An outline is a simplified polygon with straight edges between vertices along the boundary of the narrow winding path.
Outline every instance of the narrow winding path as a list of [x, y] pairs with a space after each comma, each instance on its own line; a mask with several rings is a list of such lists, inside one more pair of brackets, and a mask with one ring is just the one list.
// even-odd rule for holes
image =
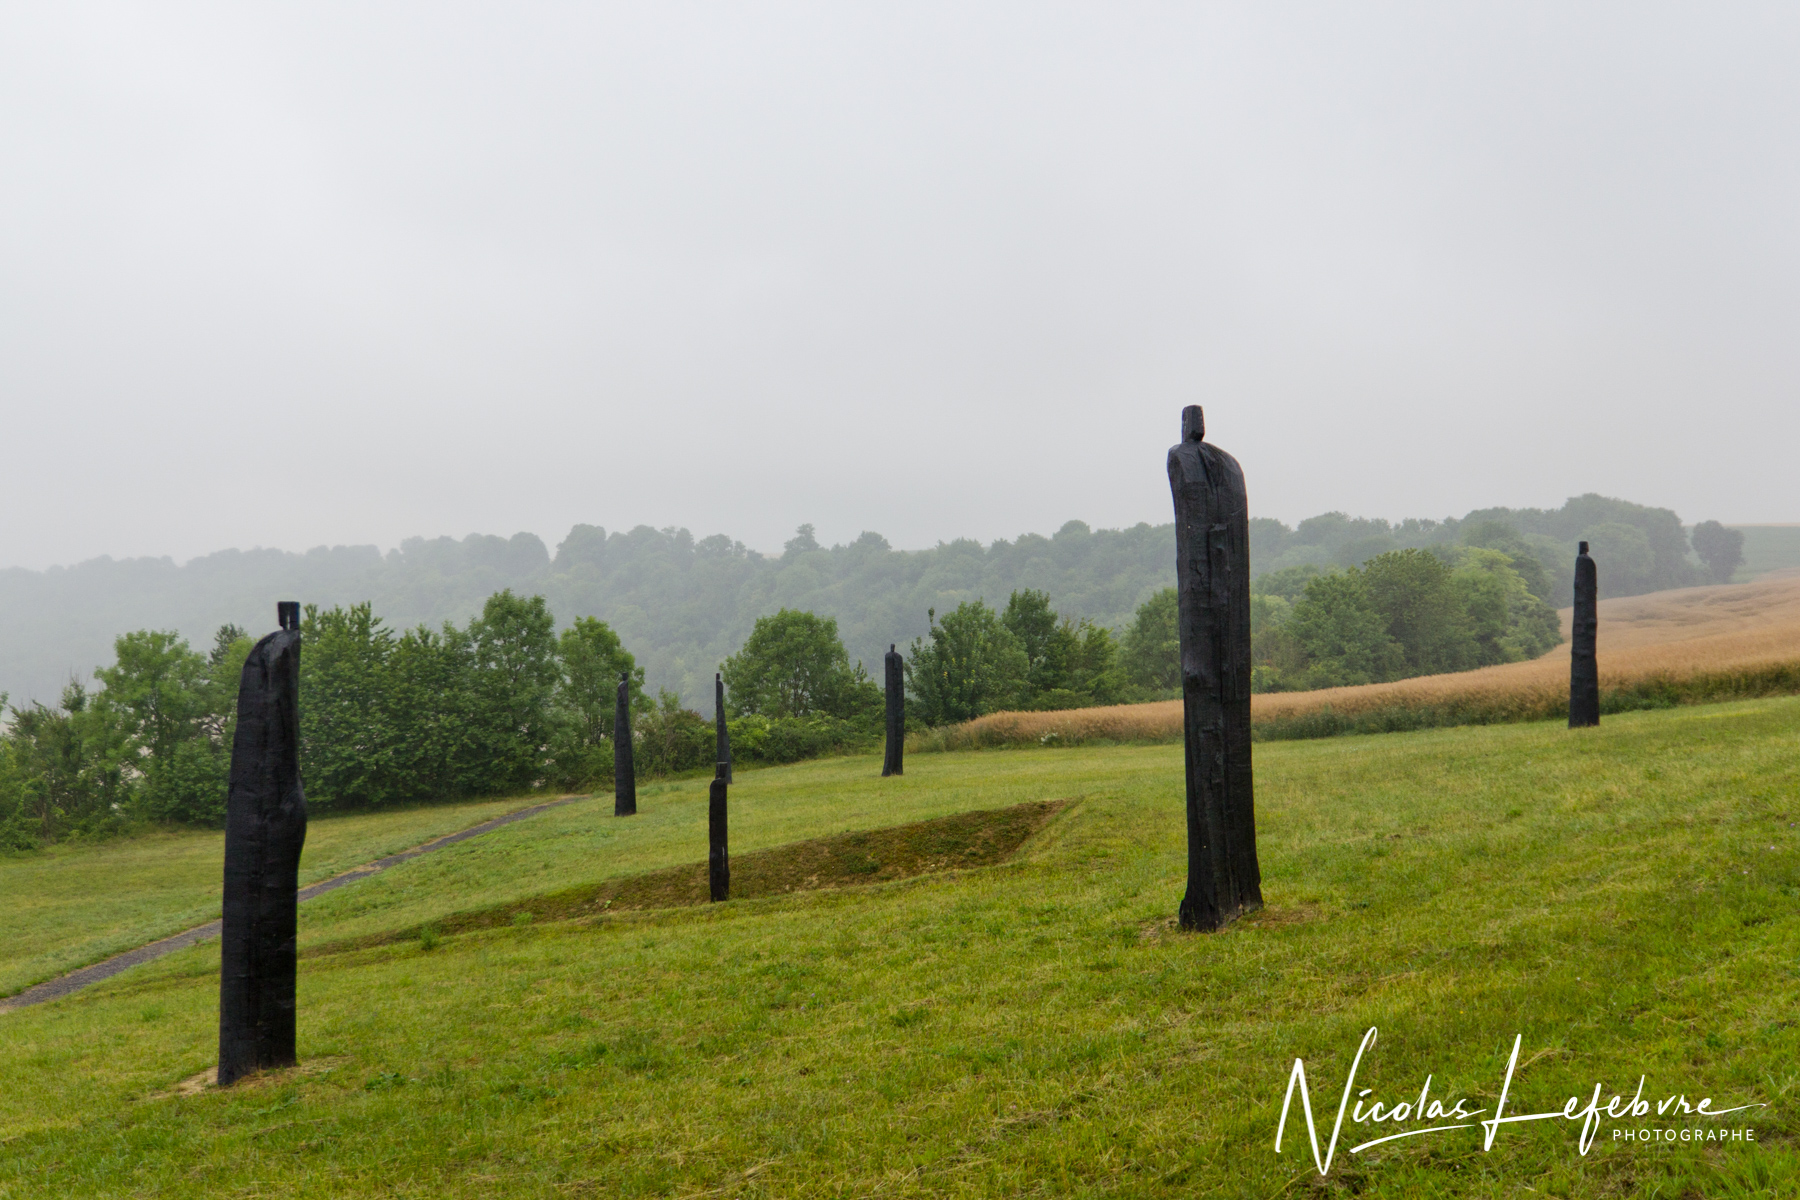
[[[0, 999], [0, 1013], [57, 999], [118, 974], [134, 966], [148, 962], [220, 934], [221, 922], [216, 920], [114, 956], [65, 975], [30, 987], [11, 997]], [[509, 813], [370, 863], [298, 890], [297, 898], [301, 903], [420, 856], [493, 831], [507, 825], [587, 797], [569, 796]]]

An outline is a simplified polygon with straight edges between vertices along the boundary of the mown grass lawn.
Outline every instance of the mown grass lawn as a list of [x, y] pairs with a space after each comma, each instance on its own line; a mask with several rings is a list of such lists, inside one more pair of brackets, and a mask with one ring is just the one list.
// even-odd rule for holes
[[[1179, 746], [924, 755], [896, 787], [866, 758], [754, 773], [733, 791], [735, 847], [1021, 800], [1078, 798], [1012, 865], [882, 886], [494, 931], [302, 960], [299, 1069], [227, 1093], [164, 1094], [214, 1061], [217, 946], [201, 946], [72, 998], [0, 1018], [0, 1196], [1137, 1195], [1178, 1196], [1371, 1195], [1790, 1196], [1800, 1184], [1800, 773], [1800, 701], [1785, 699], [1617, 716], [1595, 731], [1524, 725], [1258, 745], [1255, 758], [1266, 912], [1219, 936], [1186, 936], [1168, 927], [1185, 871]], [[567, 875], [698, 859], [699, 790], [646, 798], [637, 828], [564, 810], [481, 839], [339, 892], [383, 884], [388, 901], [302, 919], [313, 938], [573, 882]], [[1372, 1126], [1347, 1124], [1328, 1178], [1319, 1183], [1297, 1112], [1280, 1156], [1271, 1147], [1289, 1069], [1303, 1055], [1325, 1137], [1356, 1046], [1371, 1025], [1381, 1028], [1358, 1079], [1389, 1105], [1419, 1093], [1492, 1110], [1516, 1034], [1524, 1041], [1507, 1111], [1558, 1110], [1569, 1096], [1675, 1093], [1769, 1106], [1715, 1120], [1604, 1121], [1586, 1157], [1574, 1121], [1508, 1125], [1484, 1154], [1480, 1128], [1406, 1139], [1350, 1155]], [[1755, 1142], [1622, 1144], [1614, 1127], [1755, 1129]], [[839, 803], [838, 828], [809, 827]]]
[[[67, 843], [39, 853], [0, 855], [0, 911], [4, 911], [5, 935], [0, 941], [0, 996], [12, 995], [29, 985], [219, 917], [224, 834], [205, 830], [170, 830], [96, 843]], [[310, 822], [300, 870], [302, 886], [506, 813], [543, 802], [546, 797], [517, 797], [380, 812], [319, 816]]]

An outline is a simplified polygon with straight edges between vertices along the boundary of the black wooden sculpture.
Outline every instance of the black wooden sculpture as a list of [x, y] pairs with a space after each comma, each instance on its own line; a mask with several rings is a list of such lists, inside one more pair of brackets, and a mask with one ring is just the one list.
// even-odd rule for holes
[[903, 745], [905, 733], [903, 660], [896, 650], [893, 643], [885, 656], [886, 736], [885, 758], [882, 773], [883, 777], [903, 774]]
[[1569, 713], [1569, 727], [1597, 726], [1600, 720], [1597, 660], [1597, 572], [1595, 562], [1589, 555], [1589, 542], [1581, 541], [1576, 559], [1571, 644], [1571, 675]]
[[1261, 907], [1252, 792], [1250, 705], [1251, 655], [1249, 605], [1248, 509], [1242, 469], [1231, 456], [1204, 441], [1203, 409], [1189, 405], [1182, 412], [1182, 441], [1169, 451], [1167, 465], [1175, 507], [1181, 670], [1184, 703], [1188, 837], [1188, 883], [1178, 916], [1184, 929], [1218, 930], [1242, 913]]
[[733, 781], [730, 743], [724, 708], [724, 688], [721, 674], [715, 673], [716, 761], [719, 765], [724, 780], [728, 784]]
[[617, 691], [614, 728], [615, 784], [615, 816], [636, 815], [635, 777], [630, 706], [630, 673], [621, 673]]
[[250, 653], [241, 673], [228, 785], [223, 883], [218, 1086], [226, 1086], [247, 1074], [296, 1063], [296, 940], [297, 870], [306, 831], [307, 812], [299, 773], [298, 677], [301, 639], [298, 602], [278, 603], [279, 631], [262, 638]]
[[723, 902], [729, 898], [729, 867], [727, 825], [728, 764], [722, 762], [717, 764], [715, 778], [711, 781], [709, 793], [709, 876], [710, 901]]

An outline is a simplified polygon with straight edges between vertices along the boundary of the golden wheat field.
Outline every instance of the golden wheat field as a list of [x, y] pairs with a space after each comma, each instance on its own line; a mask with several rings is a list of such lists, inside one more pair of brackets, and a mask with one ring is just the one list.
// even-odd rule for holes
[[[1604, 711], [1800, 691], [1800, 570], [1741, 584], [1691, 588], [1600, 601], [1598, 654]], [[1382, 684], [1253, 696], [1251, 713], [1259, 737], [1278, 737], [1552, 718], [1567, 708], [1570, 654], [1566, 642], [1537, 660]], [[920, 736], [918, 749], [1005, 745], [1172, 740], [1181, 736], [1182, 704], [1174, 701], [1049, 712], [998, 712], [958, 727]], [[1566, 639], [1572, 610], [1561, 611]]]

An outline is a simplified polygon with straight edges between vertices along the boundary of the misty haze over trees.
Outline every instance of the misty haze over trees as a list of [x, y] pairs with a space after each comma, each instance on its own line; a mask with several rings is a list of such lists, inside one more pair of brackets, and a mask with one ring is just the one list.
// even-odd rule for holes
[[[741, 646], [758, 617], [787, 607], [835, 618], [852, 663], [876, 664], [888, 646], [930, 634], [930, 609], [945, 615], [969, 599], [999, 606], [1017, 589], [1047, 591], [1060, 615], [1123, 634], [1144, 601], [1173, 582], [1173, 525], [1095, 531], [1073, 520], [1051, 537], [1030, 534], [986, 546], [964, 538], [919, 551], [895, 551], [875, 532], [827, 549], [804, 527], [779, 555], [764, 556], [721, 534], [699, 539], [682, 529], [609, 531], [577, 525], [552, 553], [536, 535], [413, 538], [384, 555], [372, 546], [218, 552], [179, 566], [167, 559], [101, 559], [48, 571], [0, 570], [0, 687], [14, 702], [55, 700], [72, 677], [84, 681], [112, 657], [114, 638], [134, 628], [172, 630], [204, 646], [223, 624], [265, 630], [276, 599], [291, 597], [326, 608], [369, 602], [393, 629], [470, 620], [496, 591], [543, 595], [560, 622], [593, 615], [606, 621], [636, 657], [650, 688], [703, 699], [719, 664]], [[1459, 520], [1398, 522], [1323, 513], [1292, 528], [1266, 517], [1251, 520], [1252, 570], [1258, 576], [1290, 567], [1346, 568], [1389, 550], [1458, 546], [1468, 528], [1498, 521], [1515, 531], [1543, 570], [1551, 606], [1567, 605], [1575, 543], [1586, 538], [1600, 561], [1602, 596], [1622, 596], [1709, 581], [1720, 576], [1691, 556], [1680, 519], [1670, 511], [1587, 494], [1553, 510], [1480, 509]]]
[[[1073, 522], [1055, 536], [896, 554], [874, 534], [825, 550], [804, 526], [776, 560], [718, 536], [696, 543], [679, 530], [611, 535], [577, 526], [553, 560], [531, 536], [412, 543], [371, 565], [370, 582], [442, 594], [508, 573], [524, 574], [542, 593], [491, 592], [467, 623], [390, 624], [371, 602], [305, 608], [301, 727], [303, 767], [315, 808], [373, 807], [554, 788], [589, 789], [611, 776], [613, 691], [621, 675], [633, 681], [635, 760], [650, 776], [707, 768], [713, 756], [713, 724], [665, 686], [652, 699], [632, 640], [593, 614], [560, 624], [543, 592], [613, 594], [612, 618], [688, 634], [671, 659], [683, 671], [722, 636], [718, 615], [751, 622], [746, 635], [719, 660], [739, 761], [775, 763], [873, 748], [883, 721], [881, 690], [847, 650], [838, 618], [800, 606], [833, 601], [857, 616], [859, 639], [904, 624], [907, 599], [964, 595], [946, 613], [927, 606], [924, 631], [907, 644], [907, 709], [913, 727], [950, 725], [1001, 710], [1059, 709], [1167, 698], [1180, 692], [1176, 596], [1145, 560], [1167, 556], [1169, 527], [1093, 532]], [[1535, 658], [1558, 644], [1556, 534], [1520, 530], [1570, 528], [1628, 555], [1627, 587], [1666, 586], [1728, 576], [1742, 558], [1742, 535], [1709, 521], [1694, 528], [1695, 564], [1673, 514], [1585, 496], [1558, 512], [1480, 513], [1460, 521], [1384, 523], [1327, 514], [1293, 528], [1261, 518], [1252, 527], [1256, 571], [1252, 575], [1253, 689], [1270, 692], [1372, 683]], [[140, 821], [216, 825], [222, 816], [238, 672], [252, 644], [244, 627], [225, 622], [204, 654], [173, 630], [138, 629], [115, 637], [111, 664], [63, 687], [57, 704], [16, 704], [0, 737], [0, 848], [27, 848], [72, 835], [100, 835]], [[1121, 621], [1070, 615], [1047, 588], [1015, 587], [1002, 608], [984, 600], [998, 580], [1028, 574], [1068, 582], [1086, 604], [1137, 603]], [[358, 560], [357, 550], [237, 557], [253, 562]], [[239, 558], [218, 554], [187, 569]], [[416, 569], [435, 555], [436, 575]]]

